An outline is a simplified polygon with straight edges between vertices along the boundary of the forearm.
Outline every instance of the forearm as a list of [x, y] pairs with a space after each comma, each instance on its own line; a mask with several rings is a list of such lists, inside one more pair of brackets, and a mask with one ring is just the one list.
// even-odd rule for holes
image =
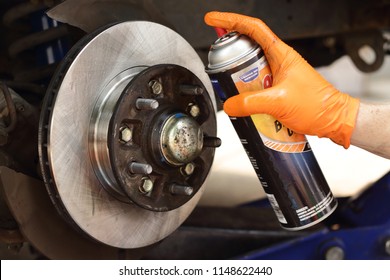
[[352, 134], [351, 140], [351, 144], [383, 157], [390, 159], [390, 104], [372, 104], [361, 102], [359, 109], [355, 128]]

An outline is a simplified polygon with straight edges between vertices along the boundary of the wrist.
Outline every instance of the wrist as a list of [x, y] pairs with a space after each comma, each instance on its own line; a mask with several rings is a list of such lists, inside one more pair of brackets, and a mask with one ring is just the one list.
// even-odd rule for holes
[[350, 147], [351, 142], [351, 138], [355, 128], [359, 109], [360, 105], [360, 100], [352, 97], [346, 94], [343, 94], [343, 104], [338, 111], [338, 113], [335, 117], [337, 122], [333, 128], [326, 137], [330, 138], [334, 142], [342, 146], [346, 149]]

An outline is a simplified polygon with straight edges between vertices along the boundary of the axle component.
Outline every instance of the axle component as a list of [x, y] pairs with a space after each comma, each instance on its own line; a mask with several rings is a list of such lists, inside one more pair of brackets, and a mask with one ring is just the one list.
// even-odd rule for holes
[[73, 47], [56, 72], [51, 82], [42, 108], [39, 132], [39, 152], [41, 168], [46, 187], [53, 203], [62, 217], [77, 230], [93, 240], [113, 247], [130, 249], [151, 245], [166, 237], [181, 225], [195, 207], [203, 191], [203, 186], [211, 167], [215, 148], [221, 142], [216, 136], [215, 100], [210, 82], [204, 70], [204, 65], [193, 48], [179, 35], [165, 26], [149, 22], [123, 22], [89, 34]]

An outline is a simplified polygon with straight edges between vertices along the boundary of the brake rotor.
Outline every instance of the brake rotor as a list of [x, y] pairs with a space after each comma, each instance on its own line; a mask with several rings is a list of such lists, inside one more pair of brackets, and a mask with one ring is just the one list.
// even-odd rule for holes
[[203, 184], [211, 167], [215, 149], [220, 143], [216, 138], [215, 101], [211, 99], [212, 88], [201, 61], [191, 46], [178, 34], [164, 26], [149, 22], [122, 22], [88, 35], [71, 50], [53, 78], [48, 90], [41, 114], [39, 145], [41, 167], [46, 186], [53, 202], [63, 218], [83, 233], [101, 243], [120, 248], [137, 248], [155, 243], [172, 233], [188, 216], [196, 205], [203, 191]]

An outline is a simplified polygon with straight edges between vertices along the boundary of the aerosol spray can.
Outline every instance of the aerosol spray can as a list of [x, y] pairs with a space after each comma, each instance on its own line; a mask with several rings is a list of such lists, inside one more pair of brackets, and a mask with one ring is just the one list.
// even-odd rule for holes
[[[269, 115], [263, 114], [256, 114], [249, 117], [238, 118], [230, 117], [231, 121], [259, 179], [282, 227], [289, 230], [298, 230], [306, 228], [318, 223], [330, 215], [337, 208], [337, 203], [316, 160], [305, 135], [298, 134], [286, 127], [276, 119]], [[219, 96], [222, 102], [228, 98], [243, 92], [263, 89], [272, 86], [272, 76], [270, 68], [260, 46], [248, 37], [237, 32], [231, 32], [219, 38], [211, 47], [208, 57], [209, 63], [206, 69], [215, 91]]]

